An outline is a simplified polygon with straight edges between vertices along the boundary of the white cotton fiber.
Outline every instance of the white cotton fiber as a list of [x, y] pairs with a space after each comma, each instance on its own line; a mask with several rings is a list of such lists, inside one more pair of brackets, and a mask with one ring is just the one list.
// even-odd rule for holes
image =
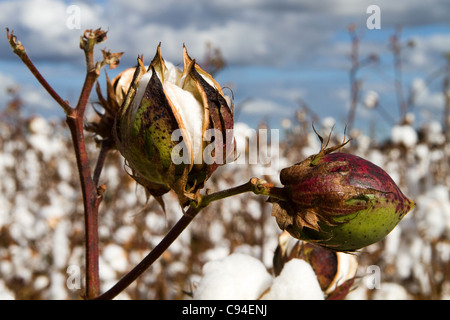
[[272, 281], [272, 277], [261, 262], [255, 258], [244, 254], [235, 253], [221, 260], [209, 262], [203, 266], [203, 275], [194, 294], [194, 299], [223, 299], [227, 300], [234, 299], [254, 300], [259, 298], [270, 285]]
[[418, 137], [416, 132], [413, 127], [412, 127], [408, 125], [397, 125], [392, 128], [391, 133], [391, 139], [394, 144], [399, 144], [409, 148], [415, 146], [418, 140]]
[[262, 297], [262, 299], [283, 300], [324, 300], [324, 295], [321, 289], [316, 276], [310, 264], [303, 260], [299, 259], [293, 259], [285, 264], [279, 276], [275, 278], [269, 292]]

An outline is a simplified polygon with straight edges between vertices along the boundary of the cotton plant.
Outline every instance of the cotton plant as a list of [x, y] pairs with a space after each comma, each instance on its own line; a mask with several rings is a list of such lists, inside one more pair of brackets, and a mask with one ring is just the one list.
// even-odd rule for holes
[[[83, 197], [85, 245], [85, 299], [112, 299], [122, 292], [160, 258], [174, 241], [181, 237], [193, 220], [201, 220], [201, 212], [215, 202], [243, 194], [252, 194], [272, 205], [273, 221], [286, 236], [301, 240], [289, 251], [283, 240], [274, 259], [275, 278], [269, 275], [260, 262], [235, 254], [222, 261], [227, 276], [232, 284], [236, 266], [248, 263], [253, 267], [245, 269], [248, 275], [257, 270], [252, 282], [253, 289], [246, 293], [235, 291], [233, 295], [224, 290], [223, 297], [239, 296], [252, 299], [263, 298], [306, 298], [309, 294], [314, 298], [343, 298], [350, 288], [352, 278], [339, 285], [331, 285], [344, 264], [341, 254], [355, 251], [382, 240], [415, 205], [401, 190], [383, 169], [356, 155], [340, 152], [349, 141], [330, 147], [316, 131], [320, 144], [320, 151], [280, 170], [279, 185], [254, 176], [245, 183], [211, 192], [205, 188], [209, 180], [237, 157], [233, 135], [234, 121], [232, 99], [226, 96], [218, 82], [190, 57], [186, 47], [182, 48], [183, 69], [165, 61], [159, 44], [151, 63], [146, 67], [142, 57], [138, 57], [136, 67], [126, 70], [111, 80], [107, 77], [106, 95], [97, 81], [103, 67], [115, 68], [119, 63], [123, 52], [113, 53], [103, 49], [101, 61], [94, 61], [94, 47], [107, 39], [107, 32], [99, 29], [85, 31], [80, 39], [80, 47], [85, 53], [87, 67], [85, 80], [77, 105], [73, 106], [59, 96], [46, 81], [28, 57], [24, 47], [12, 32], [6, 31], [10, 46], [41, 84], [62, 108], [71, 134]], [[108, 290], [101, 292], [99, 263], [109, 265], [112, 257], [123, 257], [125, 252], [116, 246], [108, 245], [100, 262], [99, 247], [99, 207], [108, 191], [107, 185], [99, 183], [106, 161], [112, 150], [117, 150], [123, 158], [125, 170], [145, 191], [147, 196], [157, 200], [163, 210], [176, 205], [183, 214], [169, 231], [137, 265]], [[87, 122], [85, 114], [90, 94], [95, 87], [102, 112], [98, 112], [100, 120]], [[90, 167], [90, 153], [86, 146], [84, 129], [94, 133], [100, 149], [94, 171]], [[217, 278], [217, 263], [205, 266], [205, 279]], [[205, 296], [212, 283], [204, 280], [197, 289], [197, 296]], [[125, 265], [115, 265], [114, 272], [125, 272]], [[176, 196], [168, 205], [165, 196], [170, 193]], [[328, 263], [320, 263], [316, 256], [325, 256]], [[291, 283], [287, 280], [292, 277], [296, 280]]]

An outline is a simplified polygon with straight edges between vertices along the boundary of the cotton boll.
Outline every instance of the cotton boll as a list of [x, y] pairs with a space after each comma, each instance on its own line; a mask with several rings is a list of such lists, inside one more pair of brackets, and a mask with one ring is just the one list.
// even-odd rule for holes
[[105, 262], [112, 268], [116, 271], [121, 272], [121, 273], [126, 271], [128, 265], [127, 256], [126, 252], [119, 246], [115, 244], [109, 244], [103, 249], [102, 256]]
[[389, 263], [393, 263], [397, 257], [398, 251], [399, 253], [399, 248], [401, 241], [401, 237], [402, 233], [401, 226], [398, 226], [392, 230], [386, 238], [385, 242], [384, 257], [388, 264]]
[[194, 151], [194, 163], [202, 163], [202, 145], [203, 141], [202, 137], [203, 119], [204, 118], [203, 111], [203, 107], [197, 100], [192, 93], [184, 90], [175, 84], [164, 81], [164, 90], [171, 101], [179, 113], [184, 124]]
[[376, 300], [408, 300], [409, 298], [408, 292], [407, 292], [405, 288], [398, 284], [394, 283], [381, 283], [381, 288], [374, 291], [374, 294], [373, 299]]
[[324, 296], [316, 276], [311, 266], [306, 261], [299, 259], [293, 259], [285, 264], [279, 276], [275, 278], [269, 292], [262, 297], [262, 299], [291, 300], [323, 300]]
[[368, 298], [368, 290], [366, 287], [366, 286], [361, 285], [359, 286], [355, 286], [357, 287], [353, 290], [352, 290], [346, 295], [345, 300], [367, 300]]
[[136, 232], [135, 228], [131, 226], [125, 225], [126, 226], [122, 226], [117, 229], [114, 235], [114, 241], [120, 244], [125, 244], [132, 240]]
[[54, 263], [54, 268], [63, 268], [67, 265], [67, 261], [69, 257], [70, 251], [70, 245], [67, 236], [67, 232], [70, 226], [68, 221], [62, 221], [57, 224], [56, 229], [53, 234], [53, 241], [54, 245], [52, 250]]
[[217, 220], [213, 220], [215, 221], [212, 221], [209, 227], [209, 239], [215, 244], [221, 244], [224, 240], [226, 233], [225, 227], [224, 227], [223, 223]]
[[323, 129], [325, 134], [329, 134], [329, 131], [335, 126], [336, 122], [336, 120], [332, 117], [327, 117], [323, 119], [322, 122]]
[[443, 133], [442, 126], [440, 122], [436, 121], [432, 121], [426, 125], [425, 130], [425, 137], [428, 143], [436, 145], [439, 145], [445, 142], [445, 136]]
[[14, 300], [15, 298], [14, 292], [13, 292], [10, 290], [8, 288], [5, 284], [3, 280], [0, 279], [0, 300]]
[[58, 159], [57, 166], [57, 170], [58, 174], [62, 180], [67, 181], [68, 181], [72, 178], [73, 174], [72, 166], [68, 160], [64, 158], [60, 157], [62, 158]]
[[48, 122], [45, 118], [38, 116], [30, 120], [29, 124], [29, 128], [32, 133], [36, 133], [46, 135], [50, 135], [51, 132], [51, 128]]
[[48, 299], [57, 300], [63, 300], [67, 298], [67, 292], [65, 287], [66, 281], [66, 275], [59, 272], [52, 272], [50, 275], [50, 282], [49, 295]]
[[222, 259], [226, 258], [230, 253], [230, 251], [228, 247], [221, 246], [217, 246], [215, 247], [205, 251], [203, 254], [203, 259], [206, 261], [210, 261]]
[[367, 158], [368, 160], [381, 167], [384, 167], [385, 155], [378, 150], [374, 149], [375, 150], [371, 150]]
[[363, 100], [363, 103], [366, 108], [371, 109], [376, 108], [379, 102], [379, 96], [377, 92], [370, 90], [366, 93], [366, 94]]
[[203, 268], [203, 276], [194, 294], [194, 299], [240, 299], [249, 300], [258, 299], [261, 295], [271, 284], [272, 278], [260, 261], [253, 257], [243, 254], [235, 253], [221, 260], [208, 262]]
[[262, 209], [261, 204], [258, 200], [254, 199], [248, 199], [247, 204], [247, 212], [252, 218], [256, 220], [260, 219]]
[[408, 125], [397, 125], [392, 128], [391, 133], [391, 139], [394, 144], [402, 145], [408, 148], [412, 147], [417, 143], [418, 139], [417, 133], [416, 132], [413, 127], [412, 127]]
[[438, 185], [417, 198], [417, 204], [416, 211], [417, 209], [418, 226], [419, 230], [429, 239], [437, 239], [442, 235], [450, 232], [450, 205], [449, 192], [446, 186]]
[[436, 245], [437, 254], [442, 261], [446, 263], [448, 263], [450, 260], [450, 244], [448, 243], [442, 242], [438, 242]]

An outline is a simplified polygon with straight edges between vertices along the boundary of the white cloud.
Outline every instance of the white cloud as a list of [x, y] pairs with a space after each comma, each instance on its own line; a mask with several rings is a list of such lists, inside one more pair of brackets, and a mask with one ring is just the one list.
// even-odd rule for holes
[[[360, 54], [362, 58], [373, 52], [383, 55], [382, 66], [391, 72], [391, 55], [387, 45], [394, 26], [401, 25], [406, 29], [410, 26], [445, 23], [450, 6], [448, 1], [436, 0], [429, 4], [414, 0], [407, 3], [384, 0], [378, 2], [381, 12], [381, 36], [370, 38], [375, 32], [365, 30], [366, 7], [374, 2], [367, 0], [336, 1], [326, 0], [318, 2], [291, 0], [246, 0], [240, 1], [218, 0], [151, 1], [131, 0], [94, 1], [32, 0], [14, 1], [0, 1], [0, 21], [15, 31], [35, 63], [42, 61], [63, 62], [83, 67], [83, 55], [78, 46], [79, 38], [84, 29], [101, 27], [108, 30], [108, 41], [98, 47], [125, 52], [119, 69], [135, 64], [137, 55], [143, 54], [147, 64], [153, 56], [158, 43], [162, 41], [162, 52], [165, 59], [178, 64], [182, 59], [182, 44], [186, 43], [190, 56], [200, 61], [204, 58], [206, 41], [220, 49], [228, 64], [232, 66], [252, 65], [256, 68], [263, 66], [282, 67], [281, 71], [270, 78], [259, 79], [258, 74], [252, 74], [246, 78], [239, 78], [239, 72], [234, 73], [233, 78], [225, 79], [236, 84], [236, 94], [244, 98], [258, 96], [261, 100], [247, 106], [242, 112], [248, 116], [285, 112], [283, 116], [289, 115], [298, 96], [304, 97], [319, 115], [325, 109], [328, 116], [330, 109], [345, 115], [348, 104], [348, 83], [337, 79], [336, 73], [345, 74], [349, 67], [350, 39], [345, 36], [347, 26], [352, 22], [356, 23], [364, 35], [361, 41]], [[446, 51], [450, 51], [450, 36], [445, 34], [415, 37], [417, 46], [405, 53], [405, 80], [410, 67], [419, 67], [423, 70], [436, 68], [436, 58]], [[71, 5], [80, 6], [80, 29], [69, 29], [66, 24], [69, 17], [66, 9]], [[290, 82], [279, 80], [286, 76], [291, 65], [295, 67], [295, 74], [304, 74], [304, 66], [311, 79], [294, 77]], [[379, 80], [373, 72], [369, 77], [360, 72], [366, 90], [369, 80], [385, 83], [391, 89], [391, 78]], [[0, 58], [12, 59], [13, 55], [6, 45], [0, 48]], [[276, 92], [281, 86], [284, 90], [283, 97]], [[288, 101], [284, 107], [279, 105], [281, 100]], [[331, 98], [336, 98], [330, 106], [329, 102]]]
[[442, 91], [431, 91], [427, 85], [424, 79], [420, 78], [415, 78], [412, 83], [411, 87], [415, 94], [414, 104], [421, 109], [422, 112], [428, 112], [431, 110], [442, 110], [444, 103], [444, 97]]
[[414, 43], [414, 47], [409, 51], [406, 57], [411, 65], [410, 68], [417, 68], [428, 69], [428, 72], [431, 72], [437, 69], [440, 64], [441, 66], [444, 62], [444, 54], [450, 52], [450, 34], [436, 33], [438, 34], [434, 34], [426, 36], [415, 36], [411, 39]]
[[[189, 44], [192, 55], [203, 57], [206, 41], [212, 42], [214, 46], [219, 47], [230, 63], [276, 64], [281, 62], [287, 63], [313, 57], [313, 53], [330, 57], [337, 53], [328, 47], [331, 38], [337, 30], [344, 31], [350, 22], [358, 22], [363, 29], [367, 17], [366, 10], [371, 1], [328, 1], [315, 2], [284, 0], [275, 2], [270, 0], [259, 1], [249, 0], [239, 2], [222, 0], [213, 2], [204, 0], [166, 1], [115, 0], [103, 3], [89, 2], [76, 2], [70, 3], [60, 0], [26, 0], [0, 2], [0, 19], [4, 24], [21, 32], [20, 36], [23, 41], [37, 56], [51, 58], [61, 55], [72, 58], [80, 55], [77, 46], [79, 37], [83, 29], [101, 27], [110, 30], [108, 46], [117, 51], [125, 51], [131, 55], [123, 57], [134, 63], [137, 54], [153, 55], [154, 48], [161, 40], [166, 49], [168, 58], [180, 60], [178, 52], [183, 43]], [[399, 5], [394, 2], [385, 0], [378, 3], [381, 9], [382, 19], [382, 28], [388, 28], [398, 24], [403, 25], [444, 21], [443, 13], [450, 5], [444, 1], [434, 1], [434, 10], [424, 10], [422, 1], [409, 1], [407, 5]], [[80, 31], [68, 29], [66, 23], [69, 16], [67, 10], [70, 4], [80, 7], [81, 25]], [[442, 46], [440, 39], [435, 39], [437, 47]]]
[[292, 113], [292, 109], [270, 100], [260, 99], [252, 99], [242, 105], [242, 112], [251, 115], [270, 115], [270, 114], [279, 116], [282, 115], [289, 115]]
[[[107, 20], [103, 20], [101, 7], [97, 5], [88, 5], [78, 2], [67, 4], [63, 1], [59, 0], [26, 0], [24, 1], [5, 1], [0, 3], [0, 19], [3, 23], [2, 24], [15, 31], [15, 33], [31, 55], [37, 58], [52, 59], [56, 58], [65, 59], [80, 55], [80, 51], [78, 48], [79, 38], [85, 28], [95, 28], [104, 24]], [[70, 19], [71, 12], [66, 11], [70, 4], [79, 7], [80, 19], [80, 29], [72, 29], [67, 26], [67, 20]]]

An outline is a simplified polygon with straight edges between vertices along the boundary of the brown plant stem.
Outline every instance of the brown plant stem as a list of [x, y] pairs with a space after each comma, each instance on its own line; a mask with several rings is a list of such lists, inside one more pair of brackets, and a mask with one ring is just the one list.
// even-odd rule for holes
[[[85, 298], [92, 299], [98, 295], [100, 290], [98, 252], [98, 208], [103, 196], [97, 192], [97, 186], [92, 176], [87, 155], [84, 137], [84, 128], [83, 121], [84, 115], [89, 99], [90, 94], [101, 71], [94, 66], [93, 60], [95, 40], [95, 34], [92, 32], [85, 32], [81, 48], [85, 51], [87, 70], [86, 76], [76, 108], [71, 114], [67, 115], [66, 121], [70, 129], [74, 146], [80, 178], [84, 204], [85, 236], [85, 247], [86, 279]], [[104, 165], [102, 160], [101, 163], [97, 166], [96, 171], [101, 172], [100, 165]], [[96, 177], [97, 183], [99, 178], [99, 172]]]
[[98, 245], [98, 206], [99, 202], [97, 198], [97, 189], [92, 179], [84, 139], [82, 118], [77, 115], [75, 110], [75, 115], [68, 115], [66, 121], [69, 127], [72, 136], [82, 190], [84, 206], [85, 222], [85, 241], [86, 251], [85, 255], [86, 271], [86, 286], [85, 297], [89, 299], [98, 295], [99, 289]]
[[66, 114], [69, 114], [73, 109], [68, 102], [62, 99], [53, 89], [43, 77], [31, 61], [28, 56], [22, 44], [17, 39], [13, 32], [9, 33], [9, 28], [6, 28], [7, 38], [14, 53], [19, 56], [22, 61], [28, 68], [42, 86], [63, 109]]
[[94, 31], [90, 30], [86, 31], [81, 39], [80, 47], [84, 50], [86, 59], [87, 69], [86, 77], [82, 88], [78, 102], [75, 108], [71, 107], [68, 102], [62, 99], [54, 90], [43, 77], [29, 58], [24, 47], [13, 33], [7, 28], [7, 39], [13, 51], [23, 62], [43, 87], [62, 108], [66, 114], [66, 121], [70, 130], [74, 148], [83, 196], [85, 217], [86, 275], [86, 286], [85, 297], [89, 299], [96, 297], [99, 291], [98, 248], [98, 207], [103, 196], [97, 190], [96, 184], [104, 162], [104, 159], [99, 162], [96, 169], [97, 173], [95, 182], [92, 177], [85, 145], [83, 119], [91, 91], [100, 72], [99, 65], [94, 65], [93, 50], [95, 44], [100, 42], [106, 38], [106, 33], [98, 29]]

